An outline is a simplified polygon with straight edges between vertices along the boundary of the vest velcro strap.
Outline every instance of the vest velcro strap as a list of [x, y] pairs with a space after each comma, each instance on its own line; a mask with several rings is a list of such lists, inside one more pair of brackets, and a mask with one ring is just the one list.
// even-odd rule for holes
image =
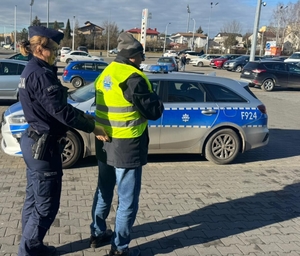
[[121, 113], [132, 112], [136, 111], [136, 108], [134, 106], [122, 107], [111, 107], [110, 105], [110, 107], [98, 104], [97, 103], [96, 108], [98, 111], [107, 112]]
[[132, 127], [137, 126], [144, 123], [147, 120], [143, 117], [140, 117], [139, 119], [124, 121], [116, 121], [104, 119], [97, 116], [95, 118], [97, 122], [103, 125], [115, 127]]

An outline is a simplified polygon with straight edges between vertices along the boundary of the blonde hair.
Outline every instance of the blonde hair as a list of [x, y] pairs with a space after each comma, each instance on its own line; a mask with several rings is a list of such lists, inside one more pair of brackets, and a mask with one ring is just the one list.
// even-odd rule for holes
[[38, 53], [40, 47], [47, 48], [52, 48], [56, 43], [51, 39], [46, 37], [40, 36], [33, 36], [29, 41], [27, 40], [22, 40], [22, 42], [20, 44], [20, 53], [24, 56], [28, 56], [30, 53], [34, 55], [36, 53]]

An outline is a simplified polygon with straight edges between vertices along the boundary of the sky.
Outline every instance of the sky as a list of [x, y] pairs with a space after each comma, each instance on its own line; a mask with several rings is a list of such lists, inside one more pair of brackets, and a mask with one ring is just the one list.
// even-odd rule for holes
[[[105, 22], [113, 22], [118, 26], [119, 30], [124, 29], [125, 31], [135, 27], [140, 28], [141, 26], [142, 10], [147, 8], [152, 17], [148, 21], [148, 28], [156, 28], [158, 32], [163, 33], [167, 30], [167, 34], [190, 31], [197, 30], [200, 25], [205, 34], [209, 32], [210, 38], [216, 36], [224, 25], [236, 20], [241, 24], [243, 34], [247, 32], [253, 32], [254, 21], [256, 12], [257, 0], [219, 0], [215, 1], [203, 0], [84, 0], [35, 0], [31, 8], [30, 6], [31, 0], [0, 0], [0, 33], [14, 31], [15, 21], [18, 32], [24, 28], [28, 28], [30, 21], [30, 12], [33, 20], [36, 15], [43, 22], [47, 22], [49, 16], [49, 22], [57, 21], [67, 23], [68, 18], [72, 27], [73, 19], [81, 28], [87, 20], [100, 26]], [[298, 0], [283, 1], [271, 0], [265, 0], [266, 6], [261, 7], [260, 26], [271, 24], [272, 14], [279, 4], [287, 6], [292, 3], [296, 3]], [[189, 5], [190, 13], [186, 10]]]

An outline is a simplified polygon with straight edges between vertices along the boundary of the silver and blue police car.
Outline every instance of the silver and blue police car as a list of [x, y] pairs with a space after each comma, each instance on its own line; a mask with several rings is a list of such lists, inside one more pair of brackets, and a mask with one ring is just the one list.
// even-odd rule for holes
[[[150, 138], [149, 153], [158, 154], [175, 154], [198, 153], [204, 155], [206, 159], [217, 164], [225, 164], [232, 163], [239, 153], [266, 145], [269, 139], [269, 131], [267, 126], [268, 118], [265, 105], [252, 93], [246, 83], [222, 77], [180, 72], [171, 73], [149, 73], [148, 76], [156, 92], [164, 102], [165, 110], [161, 118], [155, 121], [149, 121], [149, 128]], [[19, 144], [20, 136], [28, 126], [23, 114], [20, 102], [9, 107], [4, 113], [2, 124], [2, 137], [1, 146], [5, 153], [15, 156], [22, 156]], [[67, 135], [67, 144], [62, 155], [64, 169], [73, 166], [80, 158], [95, 155], [94, 136], [71, 128]], [[90, 114], [95, 115], [95, 90], [93, 83], [69, 93], [68, 102], [74, 106]]]

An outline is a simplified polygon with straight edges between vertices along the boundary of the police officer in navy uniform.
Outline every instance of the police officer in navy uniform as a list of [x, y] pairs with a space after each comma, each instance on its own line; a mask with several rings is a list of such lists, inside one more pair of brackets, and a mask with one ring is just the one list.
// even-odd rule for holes
[[20, 46], [20, 50], [23, 55], [33, 54], [33, 58], [29, 61], [21, 75], [19, 87], [19, 96], [23, 109], [26, 120], [30, 126], [21, 137], [20, 144], [26, 166], [26, 174], [27, 178], [26, 195], [22, 213], [22, 234], [18, 256], [25, 256], [29, 255], [42, 256], [57, 255], [55, 247], [43, 245], [43, 240], [46, 234], [54, 220], [59, 208], [63, 173], [61, 155], [64, 145], [66, 133], [70, 127], [78, 129], [89, 133], [93, 132], [99, 140], [105, 141], [109, 140], [102, 126], [95, 123], [92, 117], [68, 104], [67, 99], [67, 88], [62, 85], [57, 77], [57, 69], [54, 65], [58, 50], [58, 46], [64, 34], [56, 30], [40, 26], [31, 26], [29, 29], [29, 36], [30, 40], [22, 41]]

